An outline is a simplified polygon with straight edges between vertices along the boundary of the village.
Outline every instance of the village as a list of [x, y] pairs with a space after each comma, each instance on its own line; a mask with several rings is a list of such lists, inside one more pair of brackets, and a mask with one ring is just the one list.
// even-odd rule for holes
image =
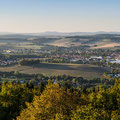
[[[0, 59], [0, 66], [4, 66], [12, 64], [16, 64], [18, 63], [20, 59], [39, 59], [41, 60], [41, 62], [65, 63], [69, 63], [84, 64], [93, 64], [102, 66], [111, 67], [110, 65], [113, 65], [118, 64], [118, 68], [119, 68], [120, 60], [120, 53], [115, 51], [101, 51], [101, 53], [99, 49], [98, 51], [92, 50], [75, 50], [71, 48], [72, 49], [63, 48], [59, 48], [59, 52], [56, 51], [58, 50], [50, 49], [52, 50], [40, 49], [34, 49], [30, 48], [32, 49], [3, 49], [1, 52], [2, 57]], [[22, 57], [23, 55], [25, 57]], [[20, 55], [21, 57], [19, 57]]]

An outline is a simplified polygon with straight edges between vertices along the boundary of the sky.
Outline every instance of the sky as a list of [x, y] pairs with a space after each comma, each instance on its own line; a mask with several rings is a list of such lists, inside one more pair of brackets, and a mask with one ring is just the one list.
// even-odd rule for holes
[[6, 32], [27, 33], [36, 33], [49, 31], [66, 32], [84, 32], [109, 31], [120, 32], [120, 0], [0, 0], [0, 32]]

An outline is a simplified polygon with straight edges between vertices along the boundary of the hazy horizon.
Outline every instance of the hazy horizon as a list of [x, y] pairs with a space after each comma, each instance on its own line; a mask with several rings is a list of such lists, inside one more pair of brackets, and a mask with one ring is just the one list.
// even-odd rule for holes
[[120, 0], [91, 0], [93, 1], [87, 0], [62, 0], [58, 1], [54, 0], [19, 0], [21, 1], [13, 0], [0, 0], [0, 32], [24, 33], [35, 33], [48, 32], [46, 31], [53, 32], [97, 32], [101, 31], [110, 32], [120, 32], [120, 17], [119, 13], [120, 9]]
[[101, 32], [106, 33], [120, 33], [120, 31], [91, 31], [93, 32], [89, 31], [85, 31], [87, 32], [81, 31], [82, 32], [77, 31], [73, 32], [69, 32], [65, 31], [67, 32], [57, 31], [50, 31], [36, 32], [14, 32], [4, 31], [0, 31], [0, 33], [7, 34], [35, 34], [39, 33], [37, 34], [41, 33], [39, 34], [46, 33], [67, 33], [65, 34], [70, 33], [103, 33]]

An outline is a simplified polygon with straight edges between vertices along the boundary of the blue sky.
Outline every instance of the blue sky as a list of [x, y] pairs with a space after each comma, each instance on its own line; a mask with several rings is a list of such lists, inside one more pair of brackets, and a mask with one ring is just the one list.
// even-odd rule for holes
[[54, 31], [63, 32], [84, 32], [105, 31], [119, 31], [120, 33], [120, 0], [0, 0], [0, 32], [27, 32], [25, 33], [34, 32]]

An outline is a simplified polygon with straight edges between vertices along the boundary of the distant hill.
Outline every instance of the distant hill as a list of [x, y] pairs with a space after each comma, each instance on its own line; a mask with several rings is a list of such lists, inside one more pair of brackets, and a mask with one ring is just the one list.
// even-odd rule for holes
[[13, 38], [18, 38], [21, 39], [19, 38], [24, 39], [31, 37], [34, 37], [32, 35], [28, 35], [20, 34], [0, 34], [0, 38], [7, 38], [5, 39]]
[[40, 38], [34, 39], [34, 42], [48, 44], [48, 45], [61, 46], [67, 47], [74, 46], [87, 45], [91, 47], [92, 48], [102, 48], [106, 47], [105, 48], [109, 47], [112, 48], [110, 47], [120, 46], [120, 34], [98, 34], [94, 35], [83, 35], [79, 36], [81, 35], [71, 36], [62, 36], [55, 39], [56, 38], [48, 37], [47, 39], [45, 38]]
[[18, 34], [8, 33], [10, 34], [4, 33], [5, 34], [1, 33], [0, 35], [0, 39], [2, 43], [4, 39], [5, 40], [11, 40], [11, 43], [13, 43], [12, 40], [17, 41], [26, 42], [30, 42], [36, 45], [42, 46], [46, 45], [59, 46], [67, 47], [74, 46], [86, 46], [86, 45], [93, 49], [102, 48], [108, 48], [119, 47], [120, 45], [120, 33], [118, 32], [86, 32], [82, 32], [68, 33], [50, 32], [45, 32], [43, 33], [22, 33]]
[[90, 35], [103, 34], [120, 34], [120, 32], [107, 32], [101, 31], [99, 32], [50, 32], [36, 33], [28, 33], [28, 35], [41, 36], [76, 36], [76, 35], [78, 36], [81, 35], [79, 36], [84, 35]]
[[1, 35], [6, 36], [11, 36], [9, 37], [14, 36], [12, 37], [16, 36], [20, 36], [19, 37], [23, 36], [25, 37], [28, 36], [26, 37], [33, 36], [79, 36], [83, 35], [81, 36], [85, 35], [89, 35], [104, 34], [120, 34], [120, 32], [106, 32], [102, 31], [96, 32], [53, 32], [55, 31], [51, 32], [47, 31], [49, 32], [35, 33], [16, 33], [4, 32], [0, 32], [0, 38], [1, 36]]

